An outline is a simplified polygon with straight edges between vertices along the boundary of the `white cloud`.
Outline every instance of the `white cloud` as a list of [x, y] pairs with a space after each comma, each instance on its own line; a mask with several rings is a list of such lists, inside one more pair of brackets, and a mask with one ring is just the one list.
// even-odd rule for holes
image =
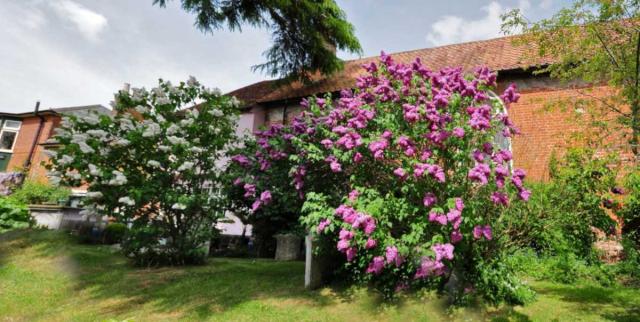
[[54, 10], [59, 17], [66, 19], [73, 23], [82, 34], [90, 41], [97, 41], [99, 33], [107, 26], [108, 22], [106, 17], [87, 8], [71, 0], [59, 0], [51, 3]]
[[[431, 31], [427, 34], [426, 39], [429, 44], [435, 46], [493, 38], [501, 36], [501, 20], [500, 16], [510, 8], [503, 7], [500, 3], [494, 1], [481, 9], [487, 14], [476, 20], [471, 20], [458, 16], [448, 15], [435, 22], [431, 26]], [[526, 0], [520, 0], [518, 7], [523, 11], [530, 9], [530, 3]]]

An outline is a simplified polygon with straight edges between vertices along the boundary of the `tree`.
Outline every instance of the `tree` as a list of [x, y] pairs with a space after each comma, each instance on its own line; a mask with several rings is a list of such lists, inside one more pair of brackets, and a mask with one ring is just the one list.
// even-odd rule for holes
[[[265, 72], [271, 76], [276, 76], [291, 80], [295, 79], [308, 81], [313, 74], [317, 72], [328, 75], [342, 68], [342, 62], [337, 58], [335, 50], [340, 49], [355, 53], [361, 53], [361, 47], [354, 33], [354, 28], [346, 19], [345, 14], [333, 0], [260, 0], [256, 1], [238, 0], [219, 1], [215, 0], [181, 0], [183, 9], [196, 15], [195, 25], [204, 32], [210, 33], [225, 26], [231, 30], [241, 30], [243, 24], [267, 28], [272, 31], [273, 46], [264, 53], [268, 62], [254, 66], [253, 69]], [[152, 4], [165, 7], [168, 0], [154, 0]]]
[[613, 114], [622, 127], [630, 147], [637, 160], [640, 159], [640, 54], [640, 0], [579, 0], [572, 7], [563, 9], [550, 18], [534, 22], [528, 21], [517, 8], [503, 16], [503, 31], [510, 32], [522, 31], [523, 35], [515, 40], [518, 44], [531, 47], [527, 52], [538, 58], [544, 57], [553, 59], [553, 63], [535, 72], [539, 73], [549, 73], [553, 77], [566, 81], [582, 80], [592, 84], [606, 83], [618, 90], [605, 98], [592, 97], [605, 109], [608, 114]]
[[[160, 80], [159, 86], [147, 92], [144, 88], [118, 91], [114, 105], [116, 116], [100, 115], [77, 116], [71, 115], [64, 119], [54, 138], [61, 146], [53, 155], [49, 168], [52, 182], [62, 182], [70, 186], [88, 184], [86, 207], [89, 211], [112, 217], [119, 222], [131, 225], [123, 244], [123, 249], [142, 265], [168, 264], [181, 265], [203, 261], [202, 247], [215, 232], [214, 225], [224, 214], [222, 208], [223, 198], [217, 192], [222, 170], [217, 165], [234, 142], [237, 117], [237, 100], [221, 95], [219, 90], [207, 89], [192, 78], [174, 87], [170, 82]], [[183, 109], [197, 104], [197, 108]]]

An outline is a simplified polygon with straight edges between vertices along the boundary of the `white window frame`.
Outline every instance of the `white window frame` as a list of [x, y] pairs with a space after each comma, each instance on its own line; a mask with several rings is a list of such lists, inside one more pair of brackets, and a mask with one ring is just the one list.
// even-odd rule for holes
[[[0, 148], [0, 152], [11, 153], [13, 153], [14, 148], [19, 135], [20, 129], [21, 129], [22, 121], [14, 120], [6, 120], [6, 119], [2, 121], [2, 127], [0, 130], [0, 140], [5, 132], [11, 132], [16, 133], [16, 135], [12, 144], [11, 149], [4, 149]], [[13, 127], [7, 127], [6, 125], [7, 121], [11, 121], [19, 123], [17, 128]]]

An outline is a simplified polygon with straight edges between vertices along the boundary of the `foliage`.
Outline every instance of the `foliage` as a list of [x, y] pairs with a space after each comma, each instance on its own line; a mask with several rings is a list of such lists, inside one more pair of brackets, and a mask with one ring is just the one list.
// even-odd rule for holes
[[255, 132], [255, 137], [245, 138], [243, 146], [231, 152], [233, 156], [226, 170], [226, 184], [222, 186], [228, 202], [227, 209], [231, 211], [244, 222], [253, 225], [252, 233], [256, 236], [259, 256], [264, 256], [269, 253], [264, 247], [273, 242], [272, 236], [279, 233], [292, 233], [303, 235], [304, 228], [300, 224], [299, 219], [306, 191], [329, 192], [336, 194], [347, 191], [347, 187], [342, 184], [345, 180], [342, 175], [327, 170], [324, 162], [316, 162], [298, 157], [302, 151], [298, 142], [321, 141], [314, 131], [307, 133], [304, 123], [307, 111], [297, 117], [292, 126], [275, 124], [267, 129]]
[[[336, 57], [335, 49], [339, 49], [354, 53], [362, 52], [360, 45], [354, 34], [354, 28], [346, 19], [345, 14], [333, 0], [299, 1], [295, 0], [275, 1], [266, 0], [252, 1], [181, 0], [183, 9], [196, 15], [196, 27], [205, 32], [212, 32], [227, 25], [230, 30], [241, 30], [242, 25], [246, 24], [257, 27], [263, 27], [272, 31], [273, 46], [264, 53], [268, 61], [253, 68], [265, 71], [271, 76], [277, 76], [292, 79], [308, 80], [316, 71], [326, 76], [342, 68], [342, 61]], [[166, 6], [167, 0], [154, 0], [153, 3], [163, 7]]]
[[640, 280], [640, 249], [635, 241], [629, 238], [623, 238], [622, 243], [624, 250], [624, 258], [617, 266], [617, 273], [621, 274], [625, 274], [637, 280]]
[[50, 183], [27, 179], [22, 185], [11, 194], [9, 198], [19, 203], [26, 204], [56, 204], [61, 200], [67, 200], [71, 192], [68, 187], [54, 186]]
[[[379, 65], [373, 62], [363, 67], [369, 73], [357, 79], [356, 91], [343, 90], [338, 98], [314, 98], [301, 104], [308, 109], [289, 127], [297, 134], [272, 130], [273, 134], [280, 134], [296, 148], [289, 151], [272, 149], [292, 164], [289, 173], [297, 192], [307, 193], [302, 220], [310, 230], [333, 241], [334, 246], [346, 257], [346, 268], [355, 280], [370, 283], [387, 296], [406, 288], [442, 288], [456, 276], [456, 284], [450, 292], [455, 298], [469, 288], [489, 301], [514, 300], [522, 297], [514, 294], [516, 287], [489, 286], [478, 281], [484, 276], [489, 283], [508, 284], [512, 280], [503, 273], [489, 278], [481, 270], [495, 270], [501, 257], [501, 237], [492, 234], [492, 227], [509, 205], [529, 198], [530, 192], [523, 186], [524, 170], [511, 168], [511, 153], [495, 141], [506, 143], [517, 130], [507, 116], [506, 107], [519, 98], [514, 85], [509, 86], [501, 98], [491, 92], [495, 85], [496, 75], [481, 67], [473, 74], [463, 74], [461, 69], [447, 69], [437, 72], [428, 71], [418, 60], [409, 65], [397, 64], [383, 52]], [[246, 197], [256, 202], [257, 207], [266, 206], [250, 186]], [[319, 170], [316, 175], [308, 177], [309, 172], [299, 170], [311, 166]], [[271, 147], [271, 140], [262, 140], [265, 147]], [[505, 293], [488, 294], [498, 288]], [[265, 180], [259, 175], [254, 180]]]
[[159, 86], [151, 90], [126, 88], [117, 93], [114, 105], [116, 115], [112, 117], [106, 115], [70, 116], [63, 121], [55, 136], [61, 147], [53, 156], [49, 167], [52, 171], [50, 180], [73, 186], [85, 183], [89, 185], [87, 196], [88, 211], [96, 212], [114, 217], [119, 222], [132, 225], [123, 242], [124, 251], [133, 256], [138, 264], [147, 265], [166, 263], [181, 265], [203, 261], [197, 249], [213, 235], [215, 222], [224, 215], [221, 209], [223, 197], [216, 193], [222, 170], [217, 165], [234, 142], [237, 117], [237, 101], [233, 98], [222, 96], [219, 91], [206, 88], [191, 78], [175, 87], [170, 82], [159, 80]]
[[624, 206], [620, 209], [619, 214], [624, 220], [623, 232], [629, 239], [635, 243], [635, 248], [640, 249], [640, 170], [635, 169], [626, 176], [625, 185], [626, 190], [618, 186], [615, 192], [620, 195], [625, 194], [622, 201]]
[[607, 97], [598, 99], [607, 112], [614, 115], [627, 130], [622, 132], [628, 139], [629, 145], [636, 156], [640, 156], [640, 27], [637, 22], [640, 17], [640, 3], [636, 0], [578, 0], [570, 8], [562, 9], [550, 18], [533, 23], [527, 21], [517, 9], [503, 16], [503, 30], [510, 32], [522, 31], [524, 35], [516, 39], [518, 44], [526, 46], [533, 62], [554, 62], [538, 71], [566, 81], [582, 80], [591, 83], [607, 83], [617, 89]]
[[531, 185], [533, 193], [529, 203], [522, 203], [510, 208], [501, 223], [499, 229], [509, 236], [509, 246], [516, 248], [529, 247], [542, 254], [551, 255], [571, 254], [587, 260], [594, 256], [592, 246], [595, 237], [590, 227], [595, 227], [609, 233], [615, 223], [605, 212], [604, 204], [610, 197], [610, 189], [615, 186], [616, 168], [611, 165], [616, 165], [615, 156], [598, 156], [593, 150], [585, 148], [573, 148], [568, 150], [561, 160], [552, 159], [550, 166], [550, 182]]
[[103, 240], [105, 244], [114, 244], [122, 242], [127, 231], [127, 226], [122, 223], [111, 223], [106, 226], [103, 232]]
[[539, 280], [548, 280], [560, 283], [567, 284], [591, 283], [607, 287], [615, 285], [616, 268], [599, 263], [589, 262], [570, 253], [564, 253], [557, 255], [538, 254], [530, 249], [521, 249], [511, 254], [506, 261], [508, 265], [512, 267], [521, 274], [535, 278]]
[[9, 230], [16, 229], [27, 228], [33, 225], [33, 220], [30, 215], [29, 211], [25, 205], [17, 203], [5, 197], [0, 197], [0, 234]]

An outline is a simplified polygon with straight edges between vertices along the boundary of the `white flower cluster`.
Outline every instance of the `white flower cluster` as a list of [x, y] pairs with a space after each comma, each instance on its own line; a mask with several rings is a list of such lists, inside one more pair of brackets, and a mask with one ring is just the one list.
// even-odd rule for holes
[[143, 101], [148, 94], [147, 90], [143, 87], [141, 88], [132, 88], [131, 93], [131, 97], [133, 100], [138, 102]]
[[70, 179], [76, 180], [80, 180], [81, 178], [81, 174], [75, 171], [68, 171], [65, 173], [65, 177], [72, 178]]
[[86, 131], [87, 134], [98, 139], [103, 140], [108, 136], [108, 133], [105, 131], [101, 129], [94, 129]]
[[172, 136], [168, 136], [167, 139], [170, 143], [175, 144], [173, 145], [185, 144], [187, 143], [186, 139], [180, 137]]
[[57, 151], [51, 150], [43, 150], [43, 153], [46, 155], [50, 158], [55, 158], [57, 155], [58, 154]]
[[189, 78], [186, 83], [189, 87], [195, 87], [200, 85], [200, 84], [196, 79], [194, 76], [189, 76]]
[[100, 170], [97, 166], [93, 164], [88, 164], [89, 172], [92, 176], [101, 176], [102, 174]]
[[98, 191], [91, 191], [86, 193], [86, 197], [90, 199], [99, 199], [103, 197], [103, 193]]
[[224, 114], [220, 109], [216, 108], [209, 110], [209, 113], [215, 117], [222, 117]]
[[134, 107], [134, 109], [135, 111], [141, 114], [143, 114], [149, 111], [149, 110], [146, 106], [140, 105], [138, 105]]
[[127, 179], [122, 172], [115, 170], [113, 170], [112, 173], [115, 177], [111, 179], [108, 183], [108, 185], [115, 186], [119, 186], [123, 185], [127, 183]]
[[146, 128], [142, 135], [144, 137], [154, 137], [160, 134], [161, 134], [161, 128], [159, 124], [152, 122], [147, 122], [146, 124]]
[[186, 161], [177, 168], [177, 171], [181, 172], [189, 170], [193, 168], [194, 164], [194, 162]]
[[166, 133], [168, 135], [173, 135], [179, 132], [180, 132], [180, 127], [175, 124], [172, 124], [167, 128]]
[[61, 165], [67, 165], [73, 162], [74, 161], [73, 157], [66, 155], [62, 155], [62, 156], [58, 158], [58, 163]]
[[186, 205], [185, 205], [181, 203], [176, 203], [172, 205], [171, 209], [178, 210], [182, 210], [186, 209]]
[[135, 127], [131, 119], [124, 117], [123, 117], [119, 119], [120, 125], [120, 129], [123, 131], [131, 131], [135, 129]]
[[135, 205], [135, 201], [129, 197], [122, 197], [118, 199], [118, 201], [119, 203], [124, 204], [129, 206], [133, 206]]
[[87, 154], [92, 153], [96, 152], [95, 151], [92, 147], [87, 144], [86, 141], [88, 138], [87, 134], [79, 133], [74, 133], [72, 136], [71, 143], [79, 144], [78, 145], [79, 147], [82, 152]]
[[129, 145], [130, 143], [130, 141], [126, 139], [122, 138], [119, 139], [113, 142], [112, 143], [113, 146], [117, 146], [124, 147]]
[[147, 160], [147, 165], [154, 168], [161, 168], [161, 166], [160, 162], [153, 160], [149, 160], [148, 162]]

